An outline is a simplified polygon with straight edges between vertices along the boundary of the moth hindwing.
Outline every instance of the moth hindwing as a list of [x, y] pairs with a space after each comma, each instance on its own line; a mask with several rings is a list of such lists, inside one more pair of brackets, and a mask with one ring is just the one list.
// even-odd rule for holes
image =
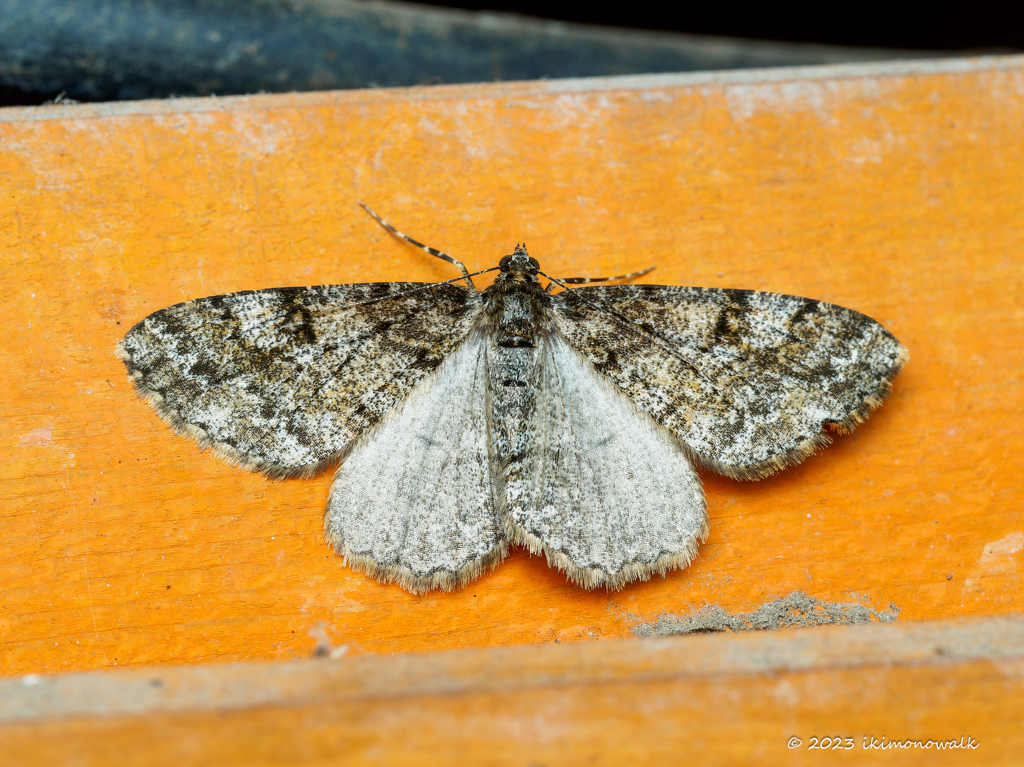
[[614, 588], [689, 564], [708, 532], [705, 499], [694, 463], [739, 480], [764, 477], [802, 460], [828, 441], [823, 427], [849, 432], [879, 406], [908, 353], [878, 322], [854, 311], [808, 299], [762, 292], [646, 285], [580, 287], [556, 293], [541, 287], [539, 265], [521, 245], [500, 261], [496, 282], [481, 293], [461, 263], [400, 233], [370, 211], [390, 232], [461, 268], [465, 284], [379, 283], [249, 291], [188, 301], [153, 313], [130, 330], [117, 348], [137, 389], [175, 429], [233, 463], [275, 477], [309, 476], [338, 463], [325, 515], [326, 540], [356, 569], [414, 592], [457, 588], [500, 563], [513, 543], [542, 554], [580, 586]]

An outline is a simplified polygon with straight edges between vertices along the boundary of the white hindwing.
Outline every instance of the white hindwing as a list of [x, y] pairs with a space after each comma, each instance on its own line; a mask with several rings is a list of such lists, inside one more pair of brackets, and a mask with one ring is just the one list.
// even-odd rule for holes
[[507, 552], [507, 541], [496, 514], [489, 467], [486, 403], [485, 335], [474, 330], [462, 345], [373, 428], [360, 437], [334, 477], [325, 518], [326, 538], [349, 564], [384, 582], [394, 581], [417, 594], [436, 588], [448, 590], [459, 587], [500, 562]]
[[556, 331], [544, 337], [533, 423], [533, 457], [528, 501], [511, 512], [512, 533], [517, 543], [525, 543], [534, 553], [545, 552], [549, 562], [566, 572], [572, 580], [587, 588], [603, 585], [613, 589], [689, 563], [709, 531], [702, 484], [678, 440], [639, 408]]

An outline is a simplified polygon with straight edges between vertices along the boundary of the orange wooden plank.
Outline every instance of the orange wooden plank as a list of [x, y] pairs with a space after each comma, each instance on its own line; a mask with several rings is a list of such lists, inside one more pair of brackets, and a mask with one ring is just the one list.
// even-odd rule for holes
[[[628, 636], [638, 622], [712, 603], [744, 612], [799, 588], [819, 598], [900, 608], [900, 621], [1001, 613], [1024, 609], [1022, 495], [1020, 295], [1024, 295], [1024, 58], [969, 61], [298, 95], [10, 110], [0, 113], [0, 255], [7, 290], [0, 317], [7, 331], [0, 345], [0, 517], [3, 565], [0, 580], [0, 674], [306, 656], [317, 624], [356, 654]], [[451, 268], [389, 238], [355, 204], [364, 199], [404, 230], [479, 267], [490, 266], [520, 238], [553, 274], [617, 273], [655, 263], [660, 283], [756, 288], [810, 296], [857, 309], [884, 322], [911, 351], [890, 401], [868, 423], [815, 458], [770, 480], [744, 484], [705, 475], [712, 536], [691, 568], [613, 594], [582, 591], [522, 551], [463, 592], [416, 597], [347, 570], [323, 542], [320, 526], [330, 477], [276, 483], [227, 466], [173, 434], [132, 392], [112, 348], [126, 329], [150, 312], [189, 297], [279, 285], [453, 277]]]
[[735, 634], [518, 647], [325, 660], [246, 663], [73, 674], [0, 681], [0, 760], [11, 764], [172, 765], [211, 764], [650, 764], [685, 759], [702, 764], [816, 764], [842, 756], [848, 763], [897, 764], [1017, 764], [1024, 737], [1024, 619], [1018, 616]]

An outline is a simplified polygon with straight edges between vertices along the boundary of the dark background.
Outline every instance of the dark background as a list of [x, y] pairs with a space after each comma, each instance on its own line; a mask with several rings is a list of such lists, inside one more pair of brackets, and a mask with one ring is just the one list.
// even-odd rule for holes
[[909, 2], [901, 0], [886, 3], [827, 1], [812, 4], [778, 2], [738, 3], [706, 1], [693, 2], [576, 3], [534, 0], [481, 0], [459, 0], [436, 4], [470, 10], [496, 10], [574, 22], [731, 37], [853, 46], [956, 51], [966, 49], [1024, 50], [1024, 0], [995, 2], [988, 0], [977, 2]]

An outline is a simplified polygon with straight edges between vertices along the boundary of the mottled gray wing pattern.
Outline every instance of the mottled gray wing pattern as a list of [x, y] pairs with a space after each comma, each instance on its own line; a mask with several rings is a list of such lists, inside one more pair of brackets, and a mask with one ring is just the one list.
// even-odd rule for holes
[[661, 427], [606, 378], [595, 373], [592, 365], [555, 330], [543, 338], [531, 433], [532, 444], [523, 470], [530, 479], [525, 485], [525, 503], [511, 505], [510, 514], [515, 542], [525, 544], [535, 553], [544, 552], [549, 562], [566, 572], [570, 579], [587, 588], [603, 586], [613, 589], [689, 563], [708, 534], [708, 524], [701, 482], [677, 438]]
[[503, 525], [499, 522], [490, 474], [486, 386], [486, 335], [477, 330], [404, 400], [358, 439], [334, 477], [325, 519], [326, 537], [348, 564], [384, 582], [395, 581], [415, 594], [438, 588], [449, 590], [459, 587], [500, 562], [508, 547]]
[[680, 438], [703, 464], [733, 478], [748, 479], [766, 476], [804, 459], [828, 439], [821, 429], [830, 423], [840, 431], [851, 430], [879, 406], [908, 355], [900, 343], [878, 323], [858, 312], [805, 298], [755, 291], [659, 286], [619, 286], [575, 289], [558, 294], [553, 302], [556, 323], [571, 343], [650, 415]]
[[176, 430], [211, 448], [231, 462], [278, 477], [311, 475], [342, 456], [350, 442], [382, 417], [461, 343], [480, 318], [479, 295], [455, 285], [426, 286], [416, 283], [375, 283], [271, 289], [204, 298], [175, 305], [150, 315], [128, 332], [118, 349], [138, 390]]

